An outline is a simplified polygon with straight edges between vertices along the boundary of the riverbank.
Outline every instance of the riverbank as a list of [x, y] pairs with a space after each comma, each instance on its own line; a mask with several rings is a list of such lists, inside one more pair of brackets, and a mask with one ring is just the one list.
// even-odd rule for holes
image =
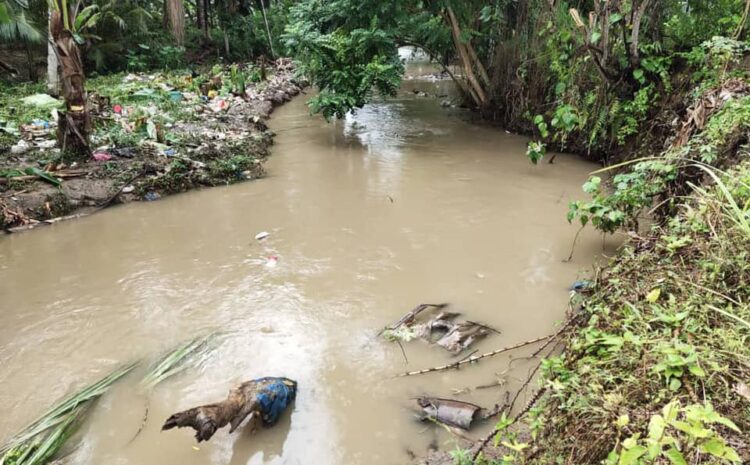
[[87, 162], [69, 162], [55, 145], [56, 129], [56, 109], [61, 102], [43, 96], [40, 86], [20, 86], [4, 89], [0, 114], [0, 229], [9, 233], [90, 213], [114, 204], [135, 201], [152, 201], [168, 195], [201, 187], [230, 184], [263, 176], [263, 164], [274, 136], [265, 124], [274, 108], [299, 94], [301, 86], [294, 80], [294, 71], [290, 60], [281, 59], [272, 64], [223, 67], [217, 66], [203, 74], [195, 73], [117, 74], [88, 80], [89, 102], [93, 119], [92, 156]]
[[680, 213], [645, 236], [636, 236], [592, 283], [590, 295], [579, 295], [573, 300], [582, 307], [578, 326], [564, 337], [565, 353], [544, 361], [540, 403], [531, 411], [526, 426], [535, 438], [524, 453], [525, 463], [665, 463], [747, 463], [750, 458], [750, 387], [750, 305], [750, 271], [747, 265], [750, 236], [747, 207], [750, 196], [750, 165], [746, 162], [725, 173], [709, 176], [706, 189], [698, 188], [679, 204]]

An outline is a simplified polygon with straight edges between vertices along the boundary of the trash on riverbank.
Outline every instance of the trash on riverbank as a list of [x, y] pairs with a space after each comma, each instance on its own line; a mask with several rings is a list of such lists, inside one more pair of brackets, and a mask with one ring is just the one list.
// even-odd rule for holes
[[230, 391], [226, 399], [222, 401], [193, 408], [171, 415], [163, 425], [162, 430], [168, 430], [173, 428], [192, 427], [196, 432], [195, 437], [198, 442], [209, 440], [217, 430], [229, 424], [231, 433], [235, 431], [246, 418], [253, 429], [260, 423], [267, 427], [273, 426], [287, 408], [296, 398], [297, 382], [287, 378], [273, 377], [265, 377], [245, 382]]
[[[0, 95], [0, 171], [34, 168], [49, 172], [69, 169], [84, 170], [87, 174], [73, 181], [55, 175], [63, 183], [52, 188], [36, 181], [45, 179], [40, 176], [26, 177], [14, 176], [10, 183], [0, 174], [0, 190], [9, 209], [20, 212], [37, 223], [59, 217], [68, 217], [75, 212], [91, 213], [102, 206], [138, 200], [146, 200], [203, 186], [222, 185], [262, 177], [264, 173], [262, 162], [268, 154], [273, 135], [264, 124], [274, 107], [298, 95], [301, 85], [296, 83], [290, 59], [278, 59], [262, 78], [248, 79], [258, 67], [250, 63], [230, 67], [217, 65], [201, 74], [176, 71], [103, 76], [87, 80], [92, 125], [91, 144], [96, 150], [85, 160], [72, 160], [57, 147], [57, 100], [43, 94], [32, 95], [29, 102], [39, 102], [41, 107], [10, 95]], [[0, 217], [0, 229], [11, 231], [26, 224], [17, 221], [18, 215]], [[123, 181], [134, 177], [133, 190], [122, 191]], [[246, 85], [238, 85], [245, 78]]]
[[[454, 321], [461, 313], [441, 311], [449, 304], [443, 303], [441, 304], [421, 304], [403, 316], [399, 321], [383, 330], [382, 334], [384, 338], [391, 341], [408, 342], [415, 339], [422, 339], [430, 343], [434, 343], [453, 353], [459, 353], [467, 349], [477, 341], [485, 337], [491, 332], [498, 332], [489, 326], [467, 320], [458, 322]], [[420, 321], [419, 317], [429, 310], [441, 310], [438, 314], [429, 319]]]
[[449, 399], [430, 397], [421, 397], [416, 400], [418, 404], [422, 409], [420, 420], [429, 420], [465, 430], [469, 430], [473, 425], [474, 421], [478, 418], [478, 413], [483, 409], [479, 406], [471, 403]]

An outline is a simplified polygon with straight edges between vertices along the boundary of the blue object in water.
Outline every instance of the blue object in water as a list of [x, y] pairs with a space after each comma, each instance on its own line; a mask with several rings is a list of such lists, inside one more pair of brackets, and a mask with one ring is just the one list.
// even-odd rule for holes
[[593, 284], [591, 281], [585, 280], [575, 281], [570, 287], [569, 290], [577, 292], [580, 292], [589, 289], [593, 288]]
[[283, 413], [287, 406], [293, 402], [296, 396], [297, 385], [296, 382], [286, 378], [264, 377], [252, 381], [263, 385], [258, 391], [256, 397], [260, 411], [262, 415], [263, 424], [266, 426], [271, 426], [275, 424]]

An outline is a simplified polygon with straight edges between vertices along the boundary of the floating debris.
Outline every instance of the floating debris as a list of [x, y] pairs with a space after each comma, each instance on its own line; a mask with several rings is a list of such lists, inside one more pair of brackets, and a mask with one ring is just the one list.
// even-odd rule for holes
[[574, 282], [569, 288], [569, 290], [575, 292], [579, 293], [583, 293], [588, 291], [593, 290], [594, 286], [593, 282], [586, 280], [580, 280]]
[[422, 420], [430, 420], [450, 426], [460, 428], [464, 430], [470, 429], [479, 412], [483, 409], [477, 405], [471, 403], [448, 399], [429, 397], [421, 397], [416, 400], [422, 410]]
[[408, 342], [415, 339], [422, 339], [440, 346], [453, 353], [458, 353], [468, 348], [478, 340], [485, 337], [491, 332], [498, 332], [486, 325], [470, 321], [455, 322], [454, 320], [461, 314], [442, 311], [430, 319], [419, 323], [418, 318], [425, 310], [441, 310], [449, 304], [443, 303], [441, 304], [421, 304], [403, 316], [399, 321], [383, 330], [382, 334], [387, 340], [394, 341]]
[[134, 363], [119, 368], [96, 382], [65, 398], [0, 447], [0, 463], [12, 463], [16, 465], [41, 465], [46, 463], [56, 455], [83, 419], [91, 401], [106, 393], [112, 385], [133, 370], [138, 365]]
[[152, 388], [166, 379], [181, 372], [190, 367], [198, 365], [204, 361], [213, 348], [213, 342], [219, 333], [211, 333], [211, 334], [194, 338], [177, 346], [165, 354], [150, 367], [148, 372], [141, 381], [141, 386], [146, 389]]
[[265, 231], [264, 231], [259, 233], [255, 236], [256, 241], [257, 240], [260, 241], [265, 239], [269, 236], [271, 234]]
[[199, 442], [209, 440], [217, 430], [229, 424], [231, 434], [249, 417], [248, 423], [254, 426], [260, 421], [264, 426], [269, 427], [274, 425], [286, 409], [296, 398], [297, 382], [287, 378], [273, 377], [265, 377], [246, 382], [231, 390], [226, 399], [220, 402], [204, 405], [174, 414], [167, 419], [161, 430], [168, 430], [173, 428], [192, 427], [196, 432], [195, 438]]

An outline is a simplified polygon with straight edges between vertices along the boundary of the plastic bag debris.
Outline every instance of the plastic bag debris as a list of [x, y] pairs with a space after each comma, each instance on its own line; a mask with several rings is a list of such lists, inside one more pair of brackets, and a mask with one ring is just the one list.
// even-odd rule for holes
[[22, 154], [30, 150], [32, 146], [31, 145], [31, 144], [24, 140], [20, 140], [20, 141], [11, 147], [11, 154], [17, 155]]
[[92, 154], [94, 160], [99, 161], [108, 161], [112, 159], [112, 155], [110, 153], [103, 151], [97, 151]]
[[268, 256], [266, 260], [265, 266], [268, 268], [274, 268], [277, 264], [278, 260], [278, 256]]
[[569, 288], [570, 291], [578, 292], [582, 292], [593, 289], [594, 285], [591, 281], [585, 280], [580, 280], [574, 282]]
[[34, 94], [27, 97], [20, 99], [24, 104], [33, 106], [41, 108], [48, 107], [54, 107], [61, 106], [63, 102], [47, 94]]

